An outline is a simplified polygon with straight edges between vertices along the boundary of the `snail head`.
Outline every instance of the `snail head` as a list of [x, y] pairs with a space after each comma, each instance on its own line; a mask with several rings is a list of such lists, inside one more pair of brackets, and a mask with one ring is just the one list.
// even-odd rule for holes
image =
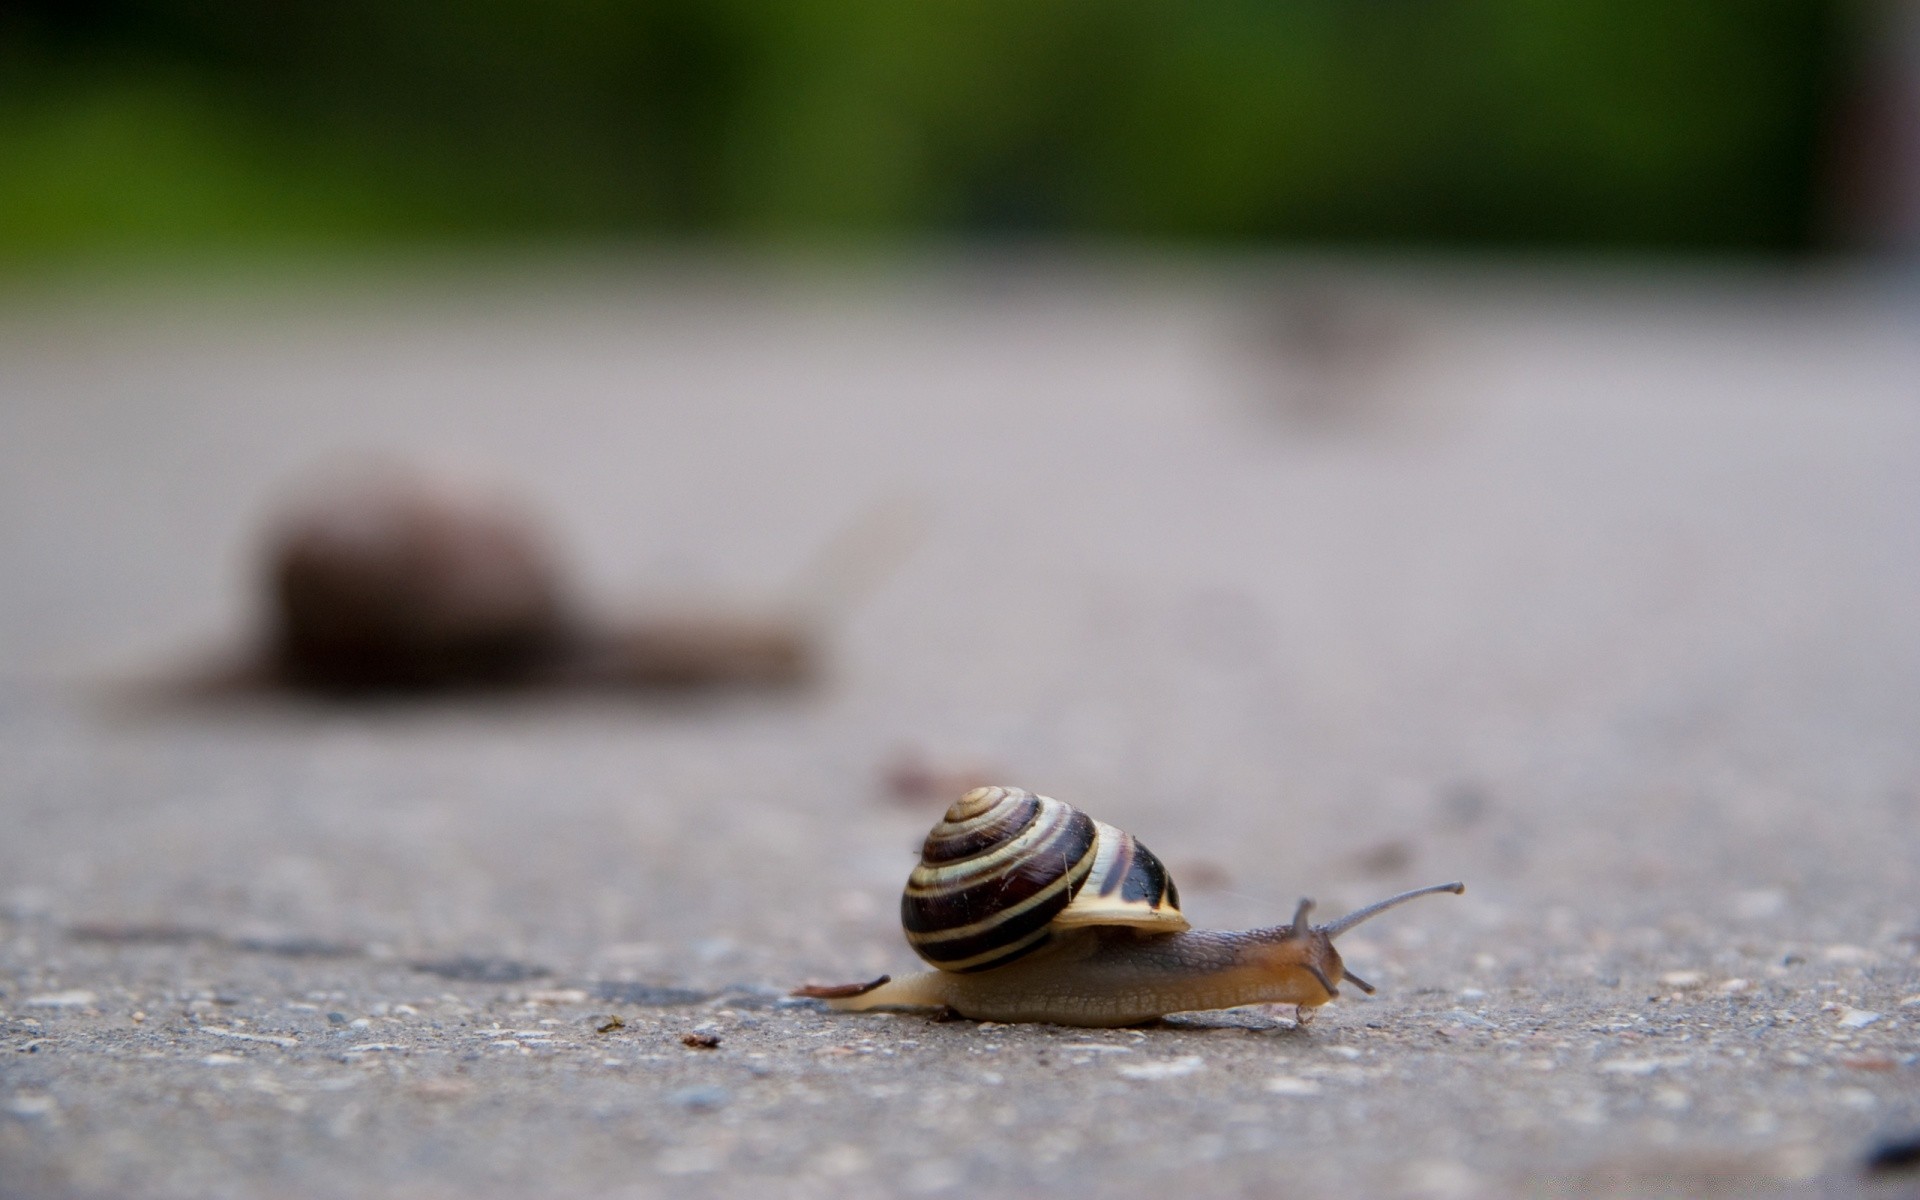
[[1332, 941], [1341, 934], [1381, 913], [1420, 896], [1442, 892], [1457, 894], [1464, 893], [1464, 884], [1454, 882], [1410, 890], [1365, 907], [1325, 925], [1313, 926], [1307, 921], [1315, 902], [1302, 898], [1290, 924], [1263, 931], [1263, 941], [1277, 959], [1284, 959], [1287, 965], [1304, 971], [1313, 977], [1326, 994], [1321, 1003], [1337, 997], [1340, 982], [1350, 982], [1364, 993], [1373, 994], [1375, 987], [1346, 969]]

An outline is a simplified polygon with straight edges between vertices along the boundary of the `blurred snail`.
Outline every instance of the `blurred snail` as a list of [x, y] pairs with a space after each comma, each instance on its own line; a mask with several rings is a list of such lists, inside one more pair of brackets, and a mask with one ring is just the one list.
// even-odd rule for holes
[[1194, 931], [1180, 911], [1176, 887], [1159, 860], [1132, 836], [1057, 800], [1012, 787], [982, 787], [961, 796], [929, 834], [902, 898], [902, 922], [910, 945], [936, 969], [896, 981], [884, 976], [871, 983], [798, 989], [840, 1011], [935, 1008], [979, 1020], [1047, 1022], [1081, 1026], [1123, 1026], [1178, 1012], [1271, 1002], [1316, 1007], [1336, 998], [1344, 981], [1370, 993], [1375, 989], [1346, 968], [1332, 940], [1364, 921], [1420, 895], [1465, 891], [1457, 882], [1403, 892], [1320, 927], [1307, 924], [1313, 902], [1303, 899], [1289, 924], [1240, 932]]
[[308, 488], [270, 528], [264, 554], [268, 608], [268, 653], [251, 673], [296, 686], [340, 692], [547, 684], [695, 685], [736, 683], [785, 684], [805, 679], [816, 663], [812, 624], [784, 613], [730, 613], [717, 608], [599, 620], [580, 609], [550, 535], [522, 504], [500, 490], [459, 476], [387, 463], [331, 477]]
[[569, 639], [569, 603], [551, 542], [529, 514], [506, 496], [469, 481], [391, 467], [341, 477], [312, 489], [284, 514], [267, 538], [266, 564], [274, 665], [289, 682], [325, 687], [402, 687], [518, 679], [536, 674]]

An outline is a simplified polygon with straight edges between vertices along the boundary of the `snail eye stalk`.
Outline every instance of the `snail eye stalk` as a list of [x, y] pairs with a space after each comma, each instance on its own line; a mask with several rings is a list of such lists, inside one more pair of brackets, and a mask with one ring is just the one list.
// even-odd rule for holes
[[[1461, 894], [1465, 891], [1463, 883], [1453, 882], [1415, 889], [1399, 894], [1363, 908], [1320, 928], [1319, 931], [1331, 938], [1336, 937], [1357, 925], [1381, 913], [1420, 896], [1442, 892]], [[1296, 914], [1296, 924], [1301, 919]]]
[[1314, 900], [1304, 897], [1299, 903], [1293, 918], [1290, 936], [1296, 938], [1305, 938], [1310, 931], [1308, 917], [1314, 906]]

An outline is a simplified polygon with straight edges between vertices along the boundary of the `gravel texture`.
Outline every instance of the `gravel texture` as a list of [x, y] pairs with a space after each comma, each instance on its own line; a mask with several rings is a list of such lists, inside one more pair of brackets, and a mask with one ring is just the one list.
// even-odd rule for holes
[[[1920, 1191], [1896, 1149], [1920, 1120], [1920, 309], [1867, 283], [1725, 276], [1668, 281], [1313, 269], [996, 267], [825, 277], [650, 265], [587, 277], [489, 275], [361, 286], [13, 293], [0, 308], [0, 1174], [13, 1198], [819, 1195], [1892, 1196]], [[817, 687], [764, 694], [502, 695], [354, 705], [282, 696], [193, 700], [154, 684], [251, 627], [258, 525], [286, 484], [326, 454], [373, 447], [489, 464], [543, 505], [584, 588], [609, 606], [693, 597], [815, 613], [833, 664]], [[1289, 1010], [1240, 1009], [1114, 1032], [827, 1014], [786, 989], [909, 968], [894, 899], [951, 778], [976, 773], [1058, 795], [1134, 832], [1170, 865], [1200, 926], [1277, 923], [1308, 893], [1328, 916], [1409, 885], [1463, 878], [1467, 896], [1425, 899], [1347, 936], [1342, 952], [1380, 994], [1343, 998], [1300, 1027]], [[856, 553], [875, 513], [918, 530], [904, 556]]]

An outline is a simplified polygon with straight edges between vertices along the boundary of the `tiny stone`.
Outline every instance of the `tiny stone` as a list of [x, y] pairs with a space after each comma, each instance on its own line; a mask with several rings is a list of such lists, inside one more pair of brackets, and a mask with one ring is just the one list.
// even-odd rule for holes
[[1854, 1070], [1879, 1071], [1893, 1071], [1898, 1065], [1893, 1059], [1883, 1056], [1865, 1055], [1843, 1057], [1839, 1060], [1842, 1065]]
[[1264, 1090], [1272, 1094], [1294, 1096], [1317, 1096], [1321, 1090], [1320, 1085], [1314, 1081], [1291, 1076], [1276, 1076], [1268, 1079], [1264, 1085]]
[[327, 1013], [327, 1019], [329, 1023], [338, 1026], [342, 1026], [347, 1024], [348, 1020], [344, 1013], [333, 1011]]
[[730, 1098], [726, 1089], [716, 1086], [705, 1085], [685, 1088], [668, 1094], [667, 1101], [674, 1106], [695, 1112], [715, 1111], [724, 1106]]
[[814, 1158], [813, 1165], [823, 1173], [832, 1176], [849, 1176], [869, 1170], [872, 1162], [865, 1152], [852, 1144], [841, 1143], [827, 1148]]
[[1660, 982], [1665, 986], [1677, 988], [1690, 988], [1698, 986], [1704, 982], [1705, 975], [1697, 970], [1678, 970], [1665, 973], [1660, 976]]
[[682, 1035], [680, 1040], [683, 1045], [693, 1049], [710, 1050], [717, 1049], [720, 1045], [720, 1038], [715, 1035], [703, 1033], [691, 1032]]
[[1640, 1076], [1648, 1075], [1660, 1070], [1686, 1065], [1688, 1060], [1682, 1057], [1652, 1057], [1637, 1059], [1627, 1058], [1614, 1060], [1601, 1064], [1599, 1070], [1604, 1073]]
[[86, 1007], [95, 1003], [96, 997], [95, 993], [88, 990], [77, 989], [29, 997], [24, 1002], [24, 1006], [32, 1008], [73, 1008]]
[[59, 1106], [52, 1096], [42, 1094], [24, 1093], [11, 1097], [6, 1104], [6, 1111], [11, 1115], [22, 1118], [35, 1118], [56, 1115]]
[[1878, 1012], [1862, 1010], [1849, 1007], [1845, 1009], [1839, 1023], [1842, 1027], [1852, 1029], [1864, 1028], [1882, 1019], [1883, 1014]]
[[1167, 1060], [1123, 1065], [1118, 1068], [1118, 1073], [1121, 1077], [1134, 1080], [1155, 1081], [1177, 1078], [1194, 1074], [1204, 1069], [1204, 1059], [1197, 1055], [1189, 1055]]

